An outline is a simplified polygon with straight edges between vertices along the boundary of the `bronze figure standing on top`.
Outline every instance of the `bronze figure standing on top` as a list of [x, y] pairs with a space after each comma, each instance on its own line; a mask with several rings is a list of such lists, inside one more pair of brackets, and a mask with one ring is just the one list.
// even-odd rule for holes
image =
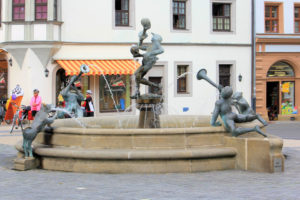
[[[161, 85], [159, 84], [154, 83], [144, 78], [144, 77], [147, 73], [153, 66], [156, 62], [158, 60], [157, 55], [161, 54], [165, 51], [164, 50], [161, 46], [162, 38], [160, 35], [152, 33], [151, 32], [152, 36], [151, 42], [152, 42], [149, 46], [143, 45], [143, 41], [148, 37], [147, 30], [151, 29], [151, 24], [149, 19], [145, 18], [141, 20], [141, 23], [143, 27], [143, 31], [139, 33], [139, 44], [137, 45], [133, 45], [130, 50], [134, 58], [135, 57], [141, 57], [143, 58], [142, 63], [142, 65], [138, 68], [134, 74], [135, 76], [136, 85], [136, 89], [135, 94], [130, 97], [133, 99], [138, 99], [140, 96], [140, 84], [148, 85], [150, 87], [155, 87], [161, 89]], [[146, 53], [142, 54], [141, 55], [140, 50], [146, 51]]]

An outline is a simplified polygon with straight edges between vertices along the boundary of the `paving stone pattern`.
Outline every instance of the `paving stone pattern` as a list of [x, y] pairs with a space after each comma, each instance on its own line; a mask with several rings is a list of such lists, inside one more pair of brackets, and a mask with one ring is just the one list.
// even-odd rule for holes
[[[73, 173], [57, 172], [42, 170], [34, 170], [22, 172], [11, 170], [15, 156], [17, 151], [10, 145], [0, 144], [0, 200], [70, 200], [94, 199], [113, 200], [160, 200], [211, 199], [256, 199], [254, 200], [267, 199], [290, 200], [300, 199], [300, 147], [285, 147], [283, 151], [287, 158], [285, 164], [285, 172], [272, 174], [266, 173], [258, 173], [233, 170], [186, 174], [127, 174], [93, 174]], [[273, 129], [272, 125], [267, 129]], [[296, 128], [294, 134], [298, 133]], [[290, 127], [289, 123], [286, 127]]]

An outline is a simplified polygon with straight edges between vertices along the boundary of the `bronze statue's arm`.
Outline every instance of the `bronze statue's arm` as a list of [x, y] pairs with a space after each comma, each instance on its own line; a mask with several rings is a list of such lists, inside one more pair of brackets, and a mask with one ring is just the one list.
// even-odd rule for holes
[[240, 106], [239, 108], [237, 100], [232, 100], [231, 104], [237, 109], [238, 113], [241, 113]]
[[77, 99], [83, 101], [84, 100], [84, 96], [83, 95], [76, 87], [72, 86], [72, 88], [78, 96]]
[[68, 91], [69, 92], [71, 85], [70, 83], [69, 85], [67, 85], [61, 92], [62, 97], [63, 96], [67, 95]]
[[78, 77], [75, 76], [71, 77], [71, 78], [68, 85], [61, 91], [62, 96], [67, 95], [67, 94], [72, 86], [73, 89], [74, 87], [73, 88], [72, 84], [75, 80], [75, 79]]
[[138, 46], [139, 49], [145, 51], [147, 50], [148, 46], [144, 45], [140, 45], [142, 46]]
[[213, 126], [219, 126], [222, 124], [219, 122], [217, 122], [217, 119], [220, 113], [220, 104], [221, 103], [217, 102], [216, 101], [215, 106], [211, 120], [210, 124]]

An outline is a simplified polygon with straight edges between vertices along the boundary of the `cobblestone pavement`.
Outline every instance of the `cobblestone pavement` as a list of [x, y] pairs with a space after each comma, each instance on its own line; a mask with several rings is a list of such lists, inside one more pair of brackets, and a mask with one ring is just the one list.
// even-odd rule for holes
[[[127, 199], [140, 200], [152, 199], [150, 200], [164, 199], [168, 200], [176, 199], [180, 200], [185, 199], [256, 199], [254, 200], [267, 199], [290, 200], [300, 199], [300, 141], [293, 140], [295, 145], [284, 147], [283, 151], [287, 158], [285, 164], [285, 172], [272, 174], [266, 173], [258, 173], [233, 170], [186, 174], [123, 174], [119, 175], [109, 174], [89, 174], [57, 172], [41, 170], [34, 170], [22, 172], [11, 170], [13, 164], [12, 160], [16, 157], [16, 151], [12, 145], [1, 142], [1, 138], [10, 137], [4, 132], [0, 130], [0, 200], [17, 200], [21, 199], [30, 200], [48, 200], [52, 199], [65, 200], [90, 199], [104, 199], [123, 200]], [[279, 126], [286, 126], [285, 133], [292, 126], [288, 123], [284, 123]], [[267, 128], [268, 132], [278, 125], [272, 124]], [[17, 136], [10, 136], [13, 137], [21, 137], [19, 132], [16, 132]]]

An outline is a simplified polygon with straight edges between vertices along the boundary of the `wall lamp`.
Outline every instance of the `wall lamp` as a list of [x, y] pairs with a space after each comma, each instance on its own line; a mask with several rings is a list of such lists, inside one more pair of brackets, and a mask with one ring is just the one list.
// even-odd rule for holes
[[11, 57], [8, 61], [10, 66], [12, 66], [12, 59]]
[[239, 81], [242, 82], [243, 77], [242, 76], [240, 73], [239, 77]]
[[49, 74], [49, 70], [46, 68], [44, 72], [45, 74], [46, 79], [47, 78]]
[[243, 81], [242, 80], [242, 75], [240, 73], [238, 77], [239, 82]]

